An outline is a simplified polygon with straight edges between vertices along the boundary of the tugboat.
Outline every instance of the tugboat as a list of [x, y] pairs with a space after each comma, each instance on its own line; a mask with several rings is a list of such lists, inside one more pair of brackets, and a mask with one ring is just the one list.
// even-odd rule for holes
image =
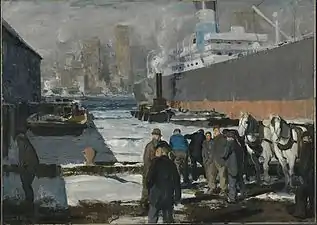
[[168, 106], [166, 101], [167, 100], [162, 97], [162, 74], [158, 73], [156, 75], [156, 97], [157, 98], [153, 99], [153, 105], [145, 103], [144, 104], [140, 104], [137, 110], [133, 110], [131, 111], [131, 115], [140, 120], [145, 121], [152, 122], [156, 122], [160, 123], [169, 122], [172, 116], [175, 115], [174, 111]]
[[63, 100], [57, 100], [50, 102], [41, 102], [39, 108], [39, 112], [35, 113], [28, 117], [27, 122], [28, 127], [35, 135], [42, 136], [62, 136], [67, 135], [78, 136], [82, 134], [87, 127], [88, 118], [87, 110], [79, 108], [79, 103], [65, 99]]

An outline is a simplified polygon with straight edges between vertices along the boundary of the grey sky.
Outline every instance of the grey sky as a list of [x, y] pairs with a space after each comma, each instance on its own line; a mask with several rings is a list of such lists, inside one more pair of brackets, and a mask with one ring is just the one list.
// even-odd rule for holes
[[[35, 1], [2, 1], [3, 16], [31, 46], [38, 51], [44, 57], [50, 57], [56, 50], [56, 41], [75, 40], [98, 36], [103, 43], [107, 43], [108, 39], [113, 39], [113, 27], [118, 23], [124, 23], [129, 24], [134, 27], [137, 35], [136, 39], [146, 45], [158, 34], [160, 41], [167, 46], [172, 46], [176, 40], [182, 39], [183, 36], [194, 31], [195, 20], [194, 15], [194, 6], [190, 1], [164, 0], [140, 0], [136, 1], [130, 0], [63, 0], [59, 1], [47, 0], [39, 0]], [[306, 33], [313, 30], [313, 4], [311, 0], [296, 1], [292, 0], [218, 0], [219, 4], [220, 20], [220, 25], [222, 30], [227, 30], [229, 27], [233, 11], [250, 8], [252, 4], [256, 5], [262, 2], [259, 7], [270, 19], [274, 10], [279, 10], [281, 17], [281, 23], [285, 32], [291, 33], [293, 28], [293, 23], [292, 4], [297, 4], [296, 9], [296, 16], [301, 32]], [[159, 31], [156, 21], [161, 21], [165, 19], [166, 25], [165, 30]], [[267, 30], [272, 30], [269, 26]]]

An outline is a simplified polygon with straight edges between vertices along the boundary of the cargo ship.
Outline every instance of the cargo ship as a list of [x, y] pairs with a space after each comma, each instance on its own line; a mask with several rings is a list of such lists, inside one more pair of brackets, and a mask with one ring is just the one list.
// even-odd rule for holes
[[[148, 83], [153, 82], [156, 73], [162, 73], [162, 82], [163, 96], [168, 102], [170, 107], [195, 111], [200, 110], [214, 110], [224, 113], [232, 118], [238, 118], [241, 111], [250, 113], [259, 119], [265, 119], [272, 113], [278, 114], [287, 119], [307, 118], [311, 120], [314, 116], [314, 36], [303, 37], [297, 41], [289, 37], [279, 29], [278, 24], [271, 21], [267, 18], [254, 6], [254, 10], [274, 27], [276, 31], [276, 37], [275, 44], [269, 43], [266, 34], [249, 33], [245, 32], [243, 27], [237, 26], [232, 26], [230, 31], [225, 33], [219, 33], [217, 10], [217, 0], [194, 2], [197, 10], [196, 14], [199, 19], [195, 32], [190, 38], [189, 44], [172, 50], [165, 54], [160, 53], [148, 58], [147, 67]], [[280, 35], [284, 36], [284, 41], [280, 41]]]

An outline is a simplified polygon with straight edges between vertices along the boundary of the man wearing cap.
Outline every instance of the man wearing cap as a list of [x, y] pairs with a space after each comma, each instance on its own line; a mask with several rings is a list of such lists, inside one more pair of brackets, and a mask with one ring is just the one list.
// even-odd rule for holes
[[147, 210], [149, 206], [148, 199], [148, 190], [146, 186], [146, 177], [150, 167], [152, 159], [155, 157], [155, 151], [159, 142], [161, 139], [162, 133], [161, 135], [161, 130], [157, 128], [154, 128], [152, 132], [152, 140], [146, 145], [143, 156], [143, 162], [144, 164], [142, 178], [143, 178], [142, 181], [143, 189], [142, 187], [141, 206], [146, 210]]
[[169, 143], [175, 156], [175, 163], [180, 176], [182, 174], [184, 183], [189, 183], [188, 172], [188, 143], [187, 141], [181, 133], [181, 129], [174, 129], [172, 137], [171, 135]]

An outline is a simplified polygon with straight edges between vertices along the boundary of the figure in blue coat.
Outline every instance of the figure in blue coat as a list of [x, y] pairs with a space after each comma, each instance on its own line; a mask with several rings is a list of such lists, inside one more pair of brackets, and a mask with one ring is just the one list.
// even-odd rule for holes
[[181, 130], [176, 128], [173, 132], [173, 134], [170, 138], [170, 142], [169, 143], [171, 147], [175, 157], [174, 161], [177, 167], [178, 172], [180, 176], [182, 175], [184, 183], [189, 183], [188, 170], [188, 143], [184, 136], [181, 134]]

